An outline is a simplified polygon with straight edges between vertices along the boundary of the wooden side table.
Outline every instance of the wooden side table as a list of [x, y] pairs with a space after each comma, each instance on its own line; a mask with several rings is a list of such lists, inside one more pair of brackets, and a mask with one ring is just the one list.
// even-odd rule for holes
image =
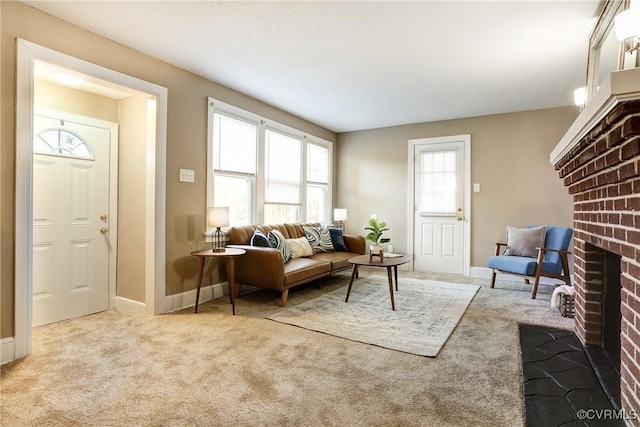
[[235, 290], [234, 267], [234, 258], [242, 255], [246, 253], [246, 250], [237, 248], [226, 248], [224, 252], [213, 252], [212, 249], [201, 250], [192, 252], [191, 255], [198, 257], [200, 259], [200, 263], [197, 284], [197, 291], [195, 305], [195, 313], [198, 313], [199, 298], [205, 262], [207, 258], [213, 258], [220, 257], [226, 259], [226, 266], [229, 289], [230, 302], [232, 305], [232, 314], [235, 315]]

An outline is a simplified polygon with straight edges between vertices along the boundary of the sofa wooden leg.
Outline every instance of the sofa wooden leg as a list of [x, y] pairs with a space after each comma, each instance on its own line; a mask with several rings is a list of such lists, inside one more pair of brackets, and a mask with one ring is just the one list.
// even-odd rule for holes
[[524, 279], [525, 283], [525, 284], [529, 285], [530, 284], [530, 280], [527, 278]]
[[282, 291], [281, 299], [281, 303], [280, 305], [281, 307], [285, 307], [287, 306], [287, 302], [289, 289], [287, 288]]
[[494, 270], [492, 272], [490, 288], [494, 288], [496, 277], [496, 271]]

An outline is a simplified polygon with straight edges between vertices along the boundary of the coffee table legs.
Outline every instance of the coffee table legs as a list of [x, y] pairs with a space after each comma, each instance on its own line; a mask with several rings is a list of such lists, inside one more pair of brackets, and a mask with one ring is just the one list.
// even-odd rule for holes
[[[391, 303], [392, 310], [395, 311], [395, 307], [393, 285], [393, 280], [392, 267], [387, 267], [387, 271], [389, 287]], [[357, 277], [358, 273], [358, 265], [354, 264], [351, 276], [349, 283], [346, 297], [344, 302], [348, 302], [349, 297], [355, 277]], [[396, 291], [397, 289], [397, 268], [395, 269], [396, 285]]]
[[[395, 311], [394, 297], [393, 286], [393, 280], [391, 267], [387, 267], [388, 278], [390, 295], [391, 303], [392, 310]], [[396, 287], [397, 285], [397, 278], [396, 280]]]
[[345, 302], [348, 302], [349, 297], [350, 293], [354, 280], [354, 279], [358, 274], [358, 265], [354, 263], [352, 273], [350, 280], [346, 297]]
[[230, 301], [232, 305], [232, 314], [235, 315], [235, 297], [236, 299], [235, 290], [234, 267], [234, 257], [227, 257], [227, 275], [229, 287]]

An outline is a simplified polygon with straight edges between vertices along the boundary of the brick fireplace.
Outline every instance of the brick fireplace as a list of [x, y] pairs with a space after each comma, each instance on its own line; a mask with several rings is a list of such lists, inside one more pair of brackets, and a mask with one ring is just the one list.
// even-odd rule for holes
[[[574, 214], [575, 331], [591, 356], [605, 388], [627, 414], [640, 413], [640, 272], [640, 72], [636, 69], [613, 73], [580, 115], [551, 155], [551, 160], [573, 198]], [[627, 421], [640, 427], [640, 419]]]

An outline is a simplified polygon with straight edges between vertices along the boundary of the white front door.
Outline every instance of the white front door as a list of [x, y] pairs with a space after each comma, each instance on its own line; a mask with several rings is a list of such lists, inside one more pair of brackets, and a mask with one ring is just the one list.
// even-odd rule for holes
[[33, 327], [106, 310], [109, 306], [109, 192], [110, 130], [103, 128], [43, 115], [35, 115], [34, 121], [33, 196]]
[[414, 147], [414, 270], [461, 274], [465, 274], [465, 229], [464, 225], [465, 213], [464, 195], [465, 181], [465, 150], [464, 141], [439, 142], [431, 143], [427, 139], [423, 143], [417, 142]]

